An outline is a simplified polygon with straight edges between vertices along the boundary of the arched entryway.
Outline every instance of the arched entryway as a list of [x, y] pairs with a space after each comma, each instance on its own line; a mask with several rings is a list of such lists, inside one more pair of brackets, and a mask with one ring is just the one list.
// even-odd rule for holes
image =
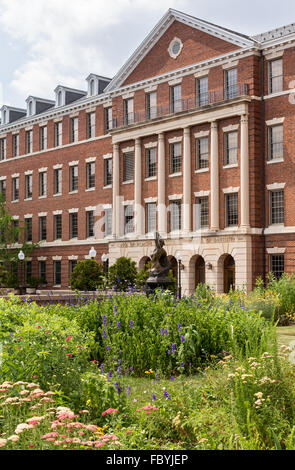
[[139, 270], [146, 269], [148, 266], [151, 260], [150, 257], [146, 256], [142, 258], [141, 259], [139, 262], [139, 266], [138, 264]]
[[234, 290], [235, 288], [235, 262], [234, 258], [230, 255], [226, 255], [223, 266], [223, 271], [224, 289], [224, 293], [228, 293], [231, 289]]
[[205, 268], [205, 261], [202, 256], [198, 256], [196, 259], [195, 264], [195, 288], [200, 284], [204, 284], [206, 283]]
[[178, 264], [176, 258], [173, 256], [168, 256], [168, 259], [171, 265], [171, 269], [173, 276], [176, 280], [176, 284], [178, 280]]

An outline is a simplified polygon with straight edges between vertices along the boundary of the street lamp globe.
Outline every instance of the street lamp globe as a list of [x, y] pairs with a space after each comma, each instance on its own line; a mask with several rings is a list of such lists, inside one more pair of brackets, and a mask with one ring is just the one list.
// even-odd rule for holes
[[105, 263], [107, 261], [108, 257], [104, 252], [101, 257], [102, 262]]
[[22, 250], [18, 253], [18, 258], [21, 262], [22, 261], [25, 259], [25, 255]]
[[91, 259], [95, 259], [97, 253], [95, 249], [93, 248], [95, 247], [92, 247], [89, 252], [89, 256]]
[[176, 257], [177, 261], [180, 262], [182, 261], [182, 254], [179, 252], [177, 252]]

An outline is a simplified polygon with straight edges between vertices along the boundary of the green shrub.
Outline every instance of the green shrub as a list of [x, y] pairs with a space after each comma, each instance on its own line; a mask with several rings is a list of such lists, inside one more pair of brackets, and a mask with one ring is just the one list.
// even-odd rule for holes
[[103, 280], [103, 272], [102, 265], [98, 263], [94, 260], [86, 260], [84, 261], [79, 261], [75, 267], [71, 276], [70, 280], [70, 284], [71, 288], [75, 290], [86, 291], [93, 291], [97, 289], [102, 284]]
[[136, 284], [137, 277], [138, 275], [136, 267], [136, 263], [129, 258], [124, 257], [120, 257], [109, 269], [109, 273], [108, 278], [110, 287], [118, 291], [126, 291], [130, 288], [133, 288]]

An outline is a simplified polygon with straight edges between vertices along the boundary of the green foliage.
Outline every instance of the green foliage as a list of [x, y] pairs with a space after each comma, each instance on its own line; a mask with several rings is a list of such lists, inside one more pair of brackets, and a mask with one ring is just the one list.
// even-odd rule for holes
[[93, 291], [97, 289], [102, 283], [103, 279], [103, 272], [102, 265], [94, 260], [86, 260], [78, 262], [74, 269], [70, 279], [70, 284], [71, 288], [75, 290], [86, 291]]
[[109, 273], [108, 278], [110, 287], [118, 291], [126, 291], [130, 288], [135, 287], [137, 278], [138, 275], [136, 267], [136, 263], [129, 258], [124, 257], [120, 257], [109, 269]]

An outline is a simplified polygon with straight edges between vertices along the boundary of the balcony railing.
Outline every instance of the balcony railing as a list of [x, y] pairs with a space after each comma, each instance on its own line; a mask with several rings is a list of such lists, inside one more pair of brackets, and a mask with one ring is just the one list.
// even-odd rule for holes
[[121, 118], [113, 118], [113, 129], [127, 126], [163, 118], [172, 114], [196, 110], [204, 108], [233, 99], [244, 96], [248, 96], [249, 92], [248, 84], [238, 84], [236, 85], [232, 85], [228, 87], [200, 94], [197, 99], [189, 98], [176, 101], [172, 103], [155, 107], [149, 108], [147, 110], [126, 114]]

